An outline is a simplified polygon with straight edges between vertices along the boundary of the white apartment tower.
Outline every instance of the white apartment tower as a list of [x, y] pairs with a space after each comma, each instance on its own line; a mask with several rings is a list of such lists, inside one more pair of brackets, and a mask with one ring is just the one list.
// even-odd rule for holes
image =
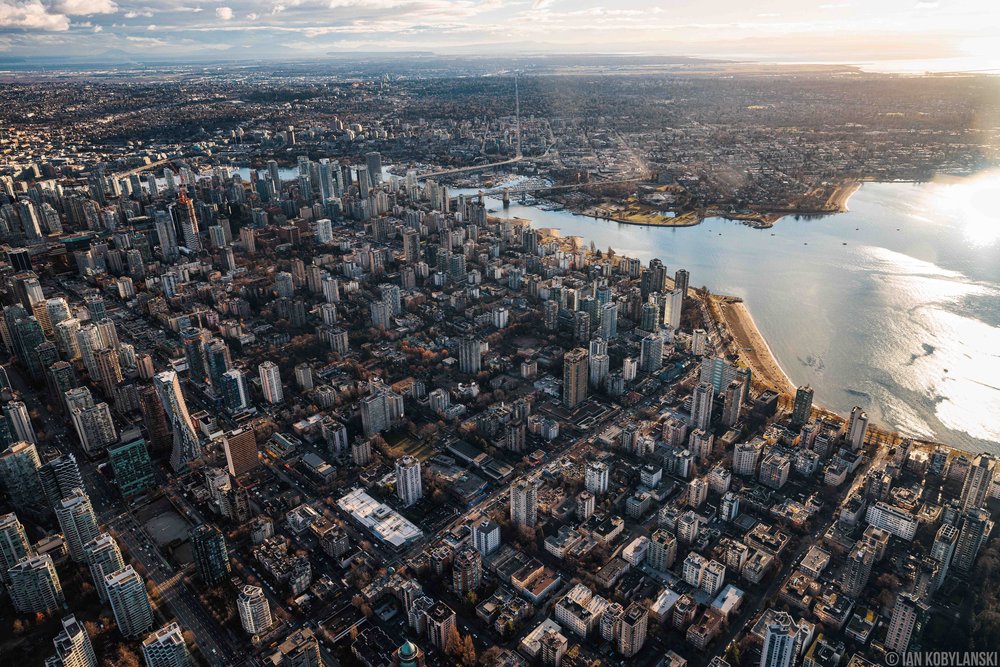
[[124, 637], [135, 637], [149, 630], [153, 623], [153, 615], [144, 581], [132, 567], [130, 564], [122, 569], [105, 577], [105, 585], [112, 610], [120, 632]]
[[270, 607], [262, 588], [250, 585], [244, 585], [240, 591], [237, 601], [237, 606], [243, 630], [250, 635], [260, 634], [272, 625], [272, 617]]
[[68, 552], [73, 560], [80, 563], [87, 561], [86, 545], [100, 534], [95, 513], [90, 500], [86, 493], [81, 489], [74, 489], [71, 495], [63, 499], [55, 509], [56, 518], [62, 530]]
[[784, 612], [778, 612], [774, 616], [772, 621], [766, 626], [763, 648], [761, 654], [760, 667], [791, 667], [794, 661], [797, 640], [798, 628], [788, 613]]
[[109, 533], [103, 533], [85, 545], [86, 561], [90, 569], [91, 576], [100, 598], [103, 602], [107, 602], [108, 598], [105, 583], [106, 577], [124, 568], [124, 561], [120, 550], [114, 538]]
[[863, 447], [868, 427], [868, 418], [866, 413], [860, 406], [855, 406], [852, 410], [849, 417], [847, 428], [847, 439], [851, 446], [852, 450], [857, 451]]
[[259, 373], [262, 391], [265, 399], [268, 403], [273, 404], [280, 403], [283, 399], [283, 393], [280, 375], [278, 366], [273, 361], [265, 361], [259, 365]]
[[397, 495], [405, 506], [409, 506], [421, 499], [422, 495], [421, 464], [417, 459], [411, 456], [405, 456], [395, 462]]
[[176, 622], [172, 622], [149, 635], [143, 642], [142, 651], [147, 667], [189, 667], [192, 663], [191, 657], [182, 635], [181, 628]]
[[74, 615], [70, 614], [62, 619], [62, 629], [53, 640], [55, 654], [46, 660], [46, 667], [97, 667], [98, 663], [94, 649], [84, 624], [77, 621]]
[[700, 382], [695, 388], [692, 396], [691, 423], [692, 428], [708, 431], [710, 427], [714, 395], [714, 390], [712, 384], [705, 382]]
[[591, 461], [587, 463], [585, 474], [585, 487], [587, 491], [596, 496], [601, 495], [607, 492], [609, 485], [609, 467], [605, 462]]
[[898, 595], [886, 635], [885, 646], [887, 650], [899, 653], [907, 651], [915, 628], [927, 612], [927, 606], [913, 595], [908, 593]]

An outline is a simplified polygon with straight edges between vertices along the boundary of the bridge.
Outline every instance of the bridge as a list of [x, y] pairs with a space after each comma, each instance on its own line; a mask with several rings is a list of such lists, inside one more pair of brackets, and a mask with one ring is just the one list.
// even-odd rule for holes
[[163, 159], [139, 166], [135, 168], [113, 174], [113, 177], [119, 179], [126, 178], [133, 174], [141, 173], [162, 166], [170, 164], [173, 161], [170, 159]]
[[517, 163], [527, 159], [521, 154], [506, 160], [477, 165], [449, 169], [437, 170], [416, 175], [418, 179], [436, 178], [437, 177], [461, 173], [469, 173], [482, 170], [486, 170], [494, 168]]
[[633, 177], [604, 181], [599, 181], [575, 183], [559, 185], [543, 184], [529, 180], [513, 185], [496, 187], [482, 190], [482, 195], [494, 197], [501, 196], [505, 191], [512, 197], [539, 192], [547, 192], [595, 187], [640, 182], [643, 177]]

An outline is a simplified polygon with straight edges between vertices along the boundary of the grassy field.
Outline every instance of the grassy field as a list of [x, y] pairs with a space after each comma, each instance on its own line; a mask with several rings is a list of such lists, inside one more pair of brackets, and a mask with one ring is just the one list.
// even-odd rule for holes
[[399, 458], [408, 455], [412, 456], [421, 461], [425, 461], [434, 455], [437, 451], [428, 443], [422, 443], [414, 440], [403, 434], [388, 434], [385, 438], [386, 442], [390, 449], [390, 455]]

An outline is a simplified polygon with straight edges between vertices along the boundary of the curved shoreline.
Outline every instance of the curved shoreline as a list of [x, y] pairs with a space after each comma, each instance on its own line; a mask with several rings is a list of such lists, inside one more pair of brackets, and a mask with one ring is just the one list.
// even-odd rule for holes
[[721, 323], [733, 339], [734, 352], [738, 357], [751, 371], [751, 377], [789, 399], [795, 398], [796, 386], [781, 366], [753, 318], [744, 301], [726, 297], [711, 296], [721, 316]]
[[[784, 408], [788, 409], [798, 387], [782, 367], [753, 318], [749, 308], [745, 304], [735, 308], [727, 308], [728, 319], [723, 321], [721, 308], [712, 308], [712, 319], [718, 324], [724, 339], [731, 335], [733, 341], [742, 340], [741, 345], [731, 341], [726, 351], [736, 353], [736, 347], [748, 347], [758, 351], [760, 355], [744, 351], [743, 362], [752, 367], [756, 387], [760, 389], [768, 388], [778, 391]], [[936, 440], [916, 435], [900, 434], [894, 426], [872, 422], [869, 427], [874, 437], [881, 442], [898, 442], [903, 437], [908, 437], [920, 446], [940, 444]], [[570, 222], [578, 236], [577, 249], [585, 247], [584, 239], [589, 239], [595, 233], [602, 239], [601, 246], [619, 248], [619, 242], [612, 234], [592, 232], [583, 228], [588, 226]], [[554, 220], [543, 217], [539, 219], [533, 210], [520, 209], [516, 215], [534, 227], [536, 219], [540, 222], [538, 226], [559, 229], [560, 225]], [[814, 415], [818, 418], [830, 418], [840, 422], [846, 420], [846, 413], [819, 403], [814, 403]], [[868, 181], [852, 182], [840, 191], [838, 204], [845, 209], [851, 196], [862, 189]], [[961, 441], [943, 445], [951, 450], [975, 452], [992, 450]], [[602, 223], [613, 232], [613, 220], [583, 216]], [[581, 214], [568, 207], [562, 211], [562, 215], [577, 216]], [[645, 225], [623, 222], [616, 223], [639, 227], [651, 227], [664, 225]], [[825, 211], [823, 215], [833, 217], [833, 211]], [[714, 300], [710, 299], [707, 304], [711, 308]], [[733, 302], [738, 301], [737, 297], [729, 297]], [[646, 249], [640, 246], [636, 249], [640, 252]]]

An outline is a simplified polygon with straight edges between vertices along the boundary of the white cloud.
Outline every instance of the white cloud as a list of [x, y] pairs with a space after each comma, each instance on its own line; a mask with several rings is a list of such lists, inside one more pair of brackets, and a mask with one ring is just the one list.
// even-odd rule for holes
[[230, 20], [234, 17], [234, 13], [231, 8], [226, 6], [216, 8], [216, 16], [221, 19], [226, 21]]
[[58, 31], [67, 31], [70, 26], [70, 19], [64, 14], [50, 11], [40, 0], [31, 0], [24, 2], [17, 0], [0, 0], [0, 28], [17, 28], [35, 30]]
[[74, 16], [82, 15], [109, 14], [117, 12], [118, 8], [117, 4], [112, 0], [60, 0], [52, 4], [52, 8], [53, 12]]
[[247, 20], [252, 21], [256, 21], [259, 16], [257, 13], [253, 12], [246, 15]]
[[145, 46], [161, 47], [171, 45], [171, 42], [160, 38], [152, 38], [133, 36], [126, 36], [126, 40], [133, 43]]
[[153, 17], [153, 12], [148, 9], [137, 10], [133, 9], [126, 11], [123, 15], [124, 17], [129, 19], [141, 17]]

